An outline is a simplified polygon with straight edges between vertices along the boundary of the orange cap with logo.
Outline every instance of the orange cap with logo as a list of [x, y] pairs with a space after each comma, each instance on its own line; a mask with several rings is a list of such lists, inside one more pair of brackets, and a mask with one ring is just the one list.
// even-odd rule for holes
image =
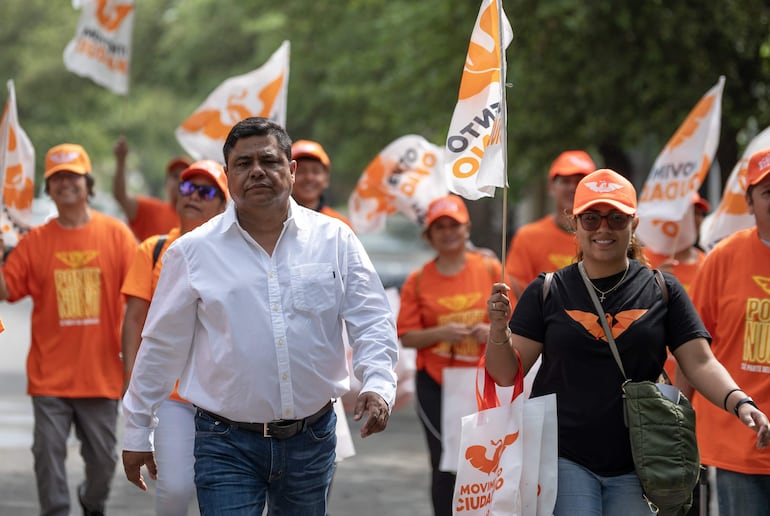
[[91, 174], [91, 163], [89, 157], [81, 145], [64, 143], [53, 147], [46, 153], [44, 180], [59, 172], [65, 171], [81, 175]]
[[578, 184], [574, 196], [573, 214], [577, 215], [598, 204], [609, 204], [623, 213], [630, 215], [635, 214], [637, 206], [636, 193], [635, 189], [631, 182], [613, 170], [607, 169], [599, 169], [585, 176]]
[[446, 196], [435, 199], [429, 204], [423, 228], [427, 229], [434, 221], [443, 216], [447, 216], [462, 224], [469, 222], [469, 214], [466, 205], [459, 196], [450, 194]]
[[750, 156], [746, 178], [748, 186], [754, 186], [766, 178], [770, 172], [770, 148], [755, 152], [751, 157]]
[[549, 179], [553, 180], [557, 176], [586, 175], [596, 170], [596, 166], [590, 156], [585, 152], [581, 150], [569, 150], [561, 153], [552, 164], [549, 171]]
[[291, 156], [293, 160], [302, 159], [314, 159], [321, 162], [328, 170], [331, 164], [328, 156], [321, 145], [316, 142], [308, 140], [298, 140], [293, 143], [291, 150]]
[[228, 190], [227, 177], [222, 165], [212, 160], [201, 160], [194, 162], [181, 173], [180, 180], [184, 181], [190, 178], [198, 176], [206, 177], [214, 181], [217, 186], [224, 194], [226, 200], [229, 200], [229, 194]]

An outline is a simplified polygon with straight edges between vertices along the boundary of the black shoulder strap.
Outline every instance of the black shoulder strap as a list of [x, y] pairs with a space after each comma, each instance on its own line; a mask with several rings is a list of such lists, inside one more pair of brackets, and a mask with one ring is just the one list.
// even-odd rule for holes
[[545, 276], [543, 285], [542, 296], [542, 302], [546, 302], [545, 301], [549, 293], [554, 274], [553, 272], [548, 272]]
[[154, 268], [160, 256], [163, 247], [168, 238], [168, 235], [163, 235], [158, 238], [153, 249], [152, 264]]
[[665, 279], [661, 271], [655, 268], [653, 271], [655, 275], [655, 279], [661, 291], [664, 303], [667, 305], [669, 300], [669, 292], [666, 284]]

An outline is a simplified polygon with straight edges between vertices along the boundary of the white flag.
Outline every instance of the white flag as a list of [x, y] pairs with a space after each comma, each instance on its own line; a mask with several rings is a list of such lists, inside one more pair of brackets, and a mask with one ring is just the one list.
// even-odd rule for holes
[[31, 226], [32, 202], [34, 195], [34, 149], [30, 140], [19, 124], [17, 110], [14, 83], [10, 79], [7, 84], [9, 95], [0, 124], [0, 183], [3, 187], [0, 196], [2, 200], [2, 213], [0, 213], [0, 228], [6, 246], [14, 247], [20, 238]]
[[746, 174], [750, 157], [756, 152], [770, 147], [770, 127], [767, 127], [750, 142], [739, 161], [734, 167], [725, 185], [721, 201], [717, 209], [707, 216], [704, 220], [701, 227], [701, 244], [708, 252], [722, 239], [737, 231], [751, 227], [756, 224], [755, 217], [749, 213], [748, 206], [745, 198], [746, 186]]
[[64, 52], [64, 62], [67, 69], [75, 74], [86, 77], [118, 94], [124, 95], [128, 94], [129, 71], [131, 52], [131, 41], [135, 11], [134, 0], [82, 0], [82, 11], [78, 24], [75, 37], [69, 42]]
[[725, 77], [720, 77], [718, 83], [703, 96], [668, 142], [655, 161], [641, 193], [638, 204], [639, 223], [636, 232], [644, 244], [656, 253], [670, 256], [695, 244], [697, 236], [693, 218], [688, 215], [693, 196], [704, 180], [711, 166], [719, 141], [721, 122], [721, 101]]
[[268, 118], [284, 127], [286, 122], [287, 97], [289, 73], [290, 45], [289, 41], [284, 41], [263, 66], [249, 73], [227, 79], [210, 94], [199, 108], [176, 129], [177, 140], [187, 153], [197, 160], [208, 159], [223, 163], [222, 147], [229, 132], [233, 125], [246, 118], [255, 116]]
[[[444, 164], [450, 190], [470, 200], [494, 196], [494, 189], [508, 184], [505, 172], [504, 141], [506, 133], [500, 114], [506, 108], [503, 104], [503, 88], [505, 81], [504, 50], [512, 42], [512, 30], [509, 22], [497, 0], [483, 0], [471, 37], [458, 95], [458, 100], [452, 118], [446, 144]], [[501, 50], [500, 37], [501, 23], [503, 31], [503, 45]]]
[[446, 195], [448, 191], [442, 165], [442, 149], [418, 135], [406, 135], [397, 139], [384, 148], [371, 162], [364, 171], [349, 199], [349, 214], [352, 225], [358, 234], [383, 230], [387, 216], [398, 211], [404, 214], [418, 225], [422, 225], [430, 202], [436, 198]]

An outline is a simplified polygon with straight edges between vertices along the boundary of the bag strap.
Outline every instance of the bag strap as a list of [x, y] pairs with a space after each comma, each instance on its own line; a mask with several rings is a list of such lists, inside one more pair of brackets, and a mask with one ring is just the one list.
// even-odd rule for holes
[[550, 291], [550, 288], [553, 280], [554, 272], [547, 272], [544, 279], [542, 294], [542, 299], [540, 300], [544, 303]]
[[[480, 411], [501, 406], [497, 393], [494, 380], [486, 369], [485, 357], [483, 354], [479, 360], [476, 375], [476, 392], [477, 406]], [[511, 402], [517, 397], [522, 394], [524, 389], [523, 384], [524, 377], [520, 354], [518, 350], [514, 348], [514, 352], [519, 363], [519, 366], [514, 381], [514, 388], [512, 393]], [[483, 382], [482, 389], [479, 389], [480, 381], [480, 374], [483, 370], [483, 377], [480, 382]]]
[[163, 247], [168, 238], [167, 234], [159, 237], [153, 249], [152, 262], [153, 268], [154, 268], [160, 256]]
[[624, 379], [629, 380], [625, 372], [615, 341], [608, 324], [607, 319], [602, 306], [587, 275], [582, 260], [578, 264], [578, 268], [598, 315], [603, 329], [614, 358], [623, 375]]

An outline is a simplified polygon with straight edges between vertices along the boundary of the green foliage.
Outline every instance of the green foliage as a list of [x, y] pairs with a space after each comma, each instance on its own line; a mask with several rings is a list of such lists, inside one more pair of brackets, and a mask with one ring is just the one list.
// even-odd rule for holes
[[[46, 149], [65, 140], [82, 143], [94, 159], [98, 188], [109, 190], [113, 166], [112, 145], [119, 134], [126, 134], [130, 145], [129, 168], [142, 172], [152, 193], [161, 194], [164, 163], [182, 151], [172, 132], [225, 79], [259, 67], [286, 38], [292, 45], [287, 127], [292, 137], [316, 139], [326, 145], [333, 162], [333, 200], [343, 203], [365, 166], [387, 143], [404, 134], [418, 133], [438, 144], [443, 143], [456, 100], [465, 54], [480, 2], [435, 0], [341, 0], [333, 3], [310, 0], [137, 0], [129, 96], [123, 98], [65, 70], [61, 53], [73, 35], [79, 15], [68, 0], [12, 0], [4, 3], [0, 26], [0, 67], [5, 79], [15, 79], [20, 120], [36, 147], [39, 178]], [[655, 156], [689, 111], [722, 74], [726, 76], [720, 155], [723, 170], [730, 170], [746, 140], [770, 123], [770, 9], [764, 0], [642, 1], [504, 0], [515, 39], [508, 51], [508, 146], [512, 196], [522, 197], [533, 180], [541, 181], [554, 155], [567, 148], [587, 148], [600, 164], [614, 165], [641, 182]]]

